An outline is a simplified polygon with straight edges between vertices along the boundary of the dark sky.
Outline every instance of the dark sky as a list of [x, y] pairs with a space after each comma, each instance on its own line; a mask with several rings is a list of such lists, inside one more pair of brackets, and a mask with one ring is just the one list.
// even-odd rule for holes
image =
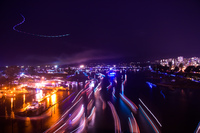
[[[63, 64], [74, 63], [83, 61], [104, 59], [129, 58], [133, 59], [133, 61], [138, 61], [151, 60], [163, 58], [175, 57], [182, 55], [186, 57], [195, 56], [200, 57], [200, 3], [196, 1], [174, 1], [176, 0], [161, 2], [163, 1], [152, 2], [148, 1], [137, 1], [133, 0], [129, 1], [105, 0], [82, 1], [82, 2], [74, 0], [54, 1], [53, 2], [41, 0], [30, 1], [26, 0], [22, 1], [11, 1], [5, 0], [0, 2], [0, 42], [1, 46], [0, 57], [0, 65], [17, 65], [53, 63]], [[13, 26], [21, 22], [24, 19], [19, 15], [21, 14], [27, 19], [23, 24], [16, 27], [16, 29], [30, 33], [45, 35], [71, 34], [69, 36], [58, 38], [46, 38], [20, 33], [13, 30]]]

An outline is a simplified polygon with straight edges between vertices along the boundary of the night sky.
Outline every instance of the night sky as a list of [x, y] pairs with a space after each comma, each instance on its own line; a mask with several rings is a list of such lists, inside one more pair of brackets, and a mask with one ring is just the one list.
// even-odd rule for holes
[[[182, 55], [186, 57], [196, 56], [200, 58], [200, 3], [189, 0], [187, 1], [175, 1], [175, 0], [163, 2], [159, 1], [155, 2], [145, 1], [130, 1], [104, 0], [82, 1], [82, 2], [74, 0], [54, 1], [53, 2], [41, 0], [29, 1], [11, 1], [5, 0], [0, 2], [0, 42], [1, 46], [0, 55], [0, 66], [9, 65], [43, 64], [48, 63], [66, 64], [83, 62], [84, 61], [110, 59], [125, 59], [130, 58], [134, 61], [143, 61], [174, 57]], [[69, 36], [57, 38], [44, 37], [40, 37], [17, 32], [13, 30], [13, 26], [21, 22], [23, 19], [20, 13], [27, 19], [24, 23], [16, 27], [16, 29], [29, 33], [45, 35], [52, 35], [70, 34]]]

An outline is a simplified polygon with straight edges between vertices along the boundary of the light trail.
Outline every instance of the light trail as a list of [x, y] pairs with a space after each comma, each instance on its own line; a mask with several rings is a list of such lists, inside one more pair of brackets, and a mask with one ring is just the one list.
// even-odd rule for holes
[[[79, 100], [79, 101], [78, 101], [69, 109], [65, 112], [65, 114], [63, 114], [60, 120], [48, 129], [44, 132], [47, 132], [49, 131], [56, 126], [63, 120], [63, 116], [70, 111], [82, 98], [82, 96]], [[67, 98], [63, 100], [64, 101], [71, 97], [74, 93], [72, 93], [72, 94], [67, 97]], [[63, 103], [64, 102], [62, 102], [62, 103]]]
[[75, 105], [84, 97], [82, 97], [71, 107], [69, 107], [71, 108], [67, 110], [62, 116], [63, 118]]
[[61, 119], [48, 130], [45, 132], [47, 132], [51, 129], [53, 128], [60, 123], [63, 119], [62, 117]]
[[87, 111], [88, 113], [91, 109], [94, 102], [92, 99], [91, 99], [87, 106]]
[[115, 87], [113, 87], [113, 92], [112, 93], [113, 97], [115, 97], [116, 99], [115, 94]]
[[103, 106], [102, 104], [102, 109], [105, 110], [106, 106], [106, 102], [103, 100], [101, 96], [100, 97], [101, 102], [102, 100]]
[[121, 127], [120, 120], [115, 109], [115, 108], [112, 103], [108, 101], [108, 103], [111, 109], [115, 123], [115, 133], [121, 133]]
[[159, 133], [158, 129], [156, 127], [148, 116], [140, 105], [139, 106], [141, 110], [148, 120], [152, 126], [153, 128], [156, 133]]
[[124, 86], [127, 81], [127, 75], [125, 75], [125, 80], [122, 82], [121, 87], [121, 94], [124, 95]]
[[93, 117], [95, 115], [96, 107], [93, 107], [93, 108], [90, 114], [87, 119], [90, 121]]
[[127, 81], [127, 75], [125, 73], [125, 81]]
[[121, 89], [121, 94], [124, 95], [124, 86], [122, 82]]
[[132, 110], [135, 114], [138, 108], [135, 104], [124, 95], [123, 96], [120, 92], [120, 96], [125, 103], [128, 104], [128, 105]]
[[97, 90], [98, 92], [99, 88], [100, 84], [101, 86], [101, 81], [94, 90], [95, 95]]
[[52, 132], [54, 133], [58, 132], [62, 127], [66, 125], [66, 123], [63, 124], [63, 125], [59, 127], [56, 131]]
[[194, 133], [199, 133], [200, 131], [200, 122], [199, 122], [196, 129]]
[[107, 86], [107, 90], [108, 90], [112, 87], [112, 83], [111, 81], [109, 86]]
[[93, 92], [92, 90], [91, 92], [88, 96], [88, 100]]
[[156, 87], [156, 85], [152, 83], [148, 82], [146, 82], [152, 90], [153, 87]]
[[117, 80], [115, 76], [114, 82], [115, 80], [116, 85], [117, 84]]
[[[69, 133], [73, 133], [74, 132], [77, 131], [77, 133], [81, 133], [85, 127], [86, 124], [85, 113], [84, 113], [84, 120], [82, 122], [80, 126]], [[78, 130], [78, 131], [77, 130]]]
[[76, 96], [72, 102], [73, 103], [79, 95], [83, 90], [83, 88]]
[[136, 126], [135, 125], [135, 129], [136, 133], [140, 133], [140, 130], [135, 118], [133, 115], [132, 111], [131, 114], [133, 120], [134, 120], [133, 124], [134, 122]]
[[72, 119], [72, 124], [76, 123], [79, 118], [81, 117], [84, 112], [84, 105], [82, 105], [80, 110], [78, 114], [76, 115], [74, 119]]
[[85, 86], [84, 88], [86, 88], [90, 83], [89, 81]]
[[64, 102], [73, 95], [74, 95], [75, 92], [72, 93], [72, 94], [67, 97], [67, 98], [62, 101], [62, 104]]
[[89, 111], [92, 107], [93, 102], [94, 103], [92, 99], [91, 99], [87, 106], [88, 113]]
[[162, 93], [162, 89], [160, 92], [161, 94], [164, 98], [165, 100], [165, 96], [163, 92]]
[[44, 132], [46, 133], [53, 129], [55, 127], [63, 120], [65, 119], [63, 118], [75, 105], [79, 102], [81, 102], [79, 101], [83, 98], [82, 97], [71, 107], [62, 115], [60, 120], [52, 126], [47, 130]]
[[131, 117], [128, 117], [129, 123], [130, 132], [133, 133], [133, 129], [132, 124], [130, 118]]
[[25, 21], [25, 17], [21, 14], [19, 14], [23, 17], [23, 21], [19, 23], [14, 26], [13, 25], [13, 30], [17, 31], [17, 32], [26, 34], [34, 36], [43, 37], [54, 38], [63, 37], [71, 35], [69, 34], [57, 35], [51, 36], [53, 35], [45, 35], [35, 34], [27, 32], [21, 31], [22, 30], [17, 30], [16, 27], [23, 24]]
[[154, 118], [161, 127], [163, 126], [161, 124], [156, 117], [154, 115], [143, 102], [139, 97], [139, 100], [143, 105], [149, 112]]

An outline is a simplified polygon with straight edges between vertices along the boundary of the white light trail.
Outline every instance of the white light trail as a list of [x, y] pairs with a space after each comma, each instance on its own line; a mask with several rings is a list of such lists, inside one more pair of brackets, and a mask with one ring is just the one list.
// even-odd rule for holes
[[[80, 126], [69, 133], [73, 133], [74, 132], [77, 131], [77, 133], [81, 133], [85, 127], [86, 124], [85, 113], [84, 113], [84, 120], [82, 122]], [[78, 130], [78, 131], [77, 130]]]
[[96, 107], [94, 106], [89, 116], [88, 115], [88, 120], [91, 120], [92, 118], [92, 116], [94, 116], [96, 109]]
[[67, 110], [62, 116], [63, 118], [64, 116], [65, 115], [78, 103], [82, 98], [82, 97], [71, 107], [69, 107], [71, 108]]
[[139, 97], [139, 100], [143, 105], [149, 112], [154, 118], [161, 127], [163, 126], [161, 124], [156, 117], [154, 115], [148, 108], [142, 101]]
[[52, 133], [55, 133], [61, 129], [62, 127], [66, 125], [66, 123], [65, 123], [61, 126], [55, 131]]
[[82, 105], [81, 109], [78, 114], [79, 115], [75, 115], [77, 116], [71, 121], [73, 122], [79, 118], [82, 114], [84, 111], [84, 106]]
[[91, 92], [88, 96], [88, 100], [93, 92], [92, 90]]
[[159, 133], [158, 129], [156, 127], [149, 117], [148, 116], [141, 106], [139, 104], [139, 106], [141, 110], [148, 120], [152, 126], [153, 128], [156, 133]]
[[200, 133], [200, 122], [199, 122], [196, 129], [194, 133]]
[[72, 102], [73, 103], [79, 95], [83, 90], [83, 88], [76, 96]]

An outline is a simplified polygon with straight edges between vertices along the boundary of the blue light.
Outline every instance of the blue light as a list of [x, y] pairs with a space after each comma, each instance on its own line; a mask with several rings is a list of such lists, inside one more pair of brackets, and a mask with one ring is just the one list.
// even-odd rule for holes
[[23, 73], [22, 72], [20, 76], [23, 76], [25, 74]]
[[113, 77], [117, 74], [114, 72], [110, 72], [109, 75], [111, 77]]
[[105, 77], [106, 76], [102, 74], [101, 76]]
[[175, 77], [174, 73], [173, 75], [172, 73], [171, 76]]
[[156, 87], [156, 85], [152, 83], [148, 82], [146, 82], [149, 86], [151, 88]]
[[121, 90], [123, 92], [121, 92], [123, 96], [124, 94], [124, 84], [123, 86], [124, 81], [121, 86]]
[[163, 94], [163, 96], [165, 100], [165, 96], [162, 91], [162, 89], [160, 92], [162, 96]]
[[112, 86], [112, 82], [111, 81], [109, 86], [107, 86], [107, 92], [109, 88], [110, 89]]
[[83, 72], [84, 75], [88, 77], [87, 73]]
[[45, 35], [35, 34], [27, 32], [21, 31], [22, 30], [17, 30], [16, 27], [24, 23], [25, 21], [25, 17], [21, 14], [20, 14], [23, 18], [23, 20], [19, 23], [14, 26], [13, 25], [13, 30], [18, 31], [16, 32], [23, 33], [29, 35], [41, 37], [47, 37], [51, 38], [58, 37], [63, 37], [71, 35], [70, 34], [56, 35], [51, 36], [53, 35]]

